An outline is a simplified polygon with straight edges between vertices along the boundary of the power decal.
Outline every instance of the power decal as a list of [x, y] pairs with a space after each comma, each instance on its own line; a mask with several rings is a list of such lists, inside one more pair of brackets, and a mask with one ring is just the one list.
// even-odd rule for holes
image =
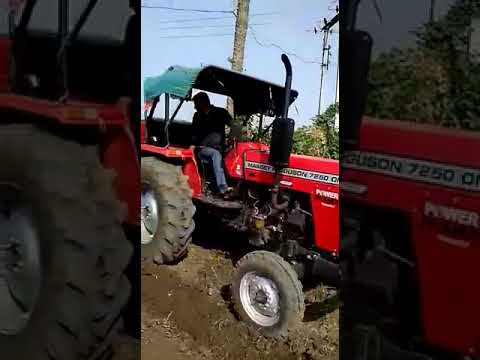
[[338, 201], [339, 199], [339, 194], [334, 192], [324, 191], [325, 190], [316, 189], [316, 193], [315, 191], [316, 196], [323, 198], [325, 198]]
[[[281, 170], [281, 174], [292, 177], [300, 178], [313, 181], [324, 183], [333, 184], [337, 185], [339, 182], [339, 176], [331, 174], [315, 172], [313, 171], [298, 169], [290, 168], [286, 168]], [[275, 172], [274, 167], [268, 164], [249, 161], [246, 161], [245, 168], [264, 172], [273, 173]]]
[[459, 225], [467, 226], [472, 227], [476, 229], [480, 229], [480, 216], [478, 213], [471, 211], [452, 207], [443, 205], [435, 204], [431, 202], [427, 201], [424, 208], [424, 215], [428, 217], [433, 218], [437, 220], [442, 220], [455, 223]]
[[476, 169], [456, 166], [426, 161], [366, 152], [352, 151], [344, 154], [341, 160], [341, 167], [373, 172], [414, 181], [419, 181], [448, 187], [480, 192], [480, 169]]

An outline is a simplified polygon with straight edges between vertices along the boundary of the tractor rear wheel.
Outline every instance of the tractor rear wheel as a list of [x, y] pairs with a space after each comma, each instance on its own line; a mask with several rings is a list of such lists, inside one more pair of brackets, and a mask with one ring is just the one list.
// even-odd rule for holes
[[304, 296], [301, 284], [296, 273], [290, 264], [285, 261], [282, 257], [274, 253], [266, 251], [254, 251], [244, 256], [237, 264], [237, 271], [233, 281], [231, 290], [234, 308], [241, 319], [255, 332], [267, 337], [278, 337], [286, 335], [288, 331], [296, 326], [302, 321], [304, 313]]
[[186, 254], [195, 228], [195, 223], [193, 219], [196, 209], [192, 201], [192, 193], [187, 181], [187, 177], [182, 172], [181, 167], [166, 163], [151, 157], [141, 159], [141, 172], [142, 192], [141, 196], [142, 218], [142, 257], [148, 261], [152, 260], [158, 264], [166, 264], [176, 261]]
[[126, 212], [116, 198], [112, 185], [113, 175], [101, 166], [96, 146], [84, 145], [55, 136], [30, 125], [0, 125], [0, 351], [4, 359], [75, 360], [96, 358], [109, 352], [120, 327], [121, 312], [130, 295], [130, 285], [124, 274], [133, 249], [123, 233], [122, 225]]

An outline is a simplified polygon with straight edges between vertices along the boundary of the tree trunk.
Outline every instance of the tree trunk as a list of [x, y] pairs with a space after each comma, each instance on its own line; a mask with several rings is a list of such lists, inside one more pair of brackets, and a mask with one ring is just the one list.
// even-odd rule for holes
[[[249, 12], [249, 6], [250, 0], [238, 0], [237, 4], [235, 34], [234, 42], [233, 55], [230, 61], [232, 64], [232, 70], [243, 72], [244, 52], [247, 32], [248, 28]], [[232, 100], [228, 97], [227, 104], [227, 109], [233, 116], [233, 104]]]

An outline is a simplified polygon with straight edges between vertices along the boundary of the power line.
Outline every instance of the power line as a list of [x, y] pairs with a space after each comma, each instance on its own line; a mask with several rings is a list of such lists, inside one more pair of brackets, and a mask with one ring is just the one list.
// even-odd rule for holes
[[141, 5], [142, 8], [155, 9], [159, 9], [175, 11], [197, 12], [206, 13], [228, 13], [232, 14], [234, 12], [231, 10], [215, 10], [197, 9], [177, 8], [172, 7], [160, 6]]
[[189, 35], [169, 36], [164, 36], [156, 37], [156, 39], [174, 39], [189, 38], [193, 38], [212, 37], [218, 37], [229, 36], [233, 36], [233, 34], [231, 33], [223, 33], [225, 34], [220, 33], [218, 34], [211, 34], [193, 35]]
[[[230, 16], [217, 16], [215, 17], [205, 17], [197, 18], [179, 19], [169, 20], [159, 21], [155, 22], [158, 24], [177, 23], [200, 22], [202, 21], [219, 20], [232, 19], [232, 17]], [[278, 15], [278, 13], [272, 12], [268, 13], [260, 13], [249, 15], [252, 17], [265, 16]]]
[[227, 19], [233, 19], [229, 16], [221, 16], [217, 17], [207, 17], [203, 18], [185, 19], [170, 20], [162, 21], [158, 21], [157, 24], [176, 23], [185, 23], [189, 22], [206, 21], [212, 20]]
[[321, 62], [314, 60], [306, 60], [300, 56], [294, 53], [288, 51], [283, 48], [277, 44], [273, 43], [266, 44], [261, 42], [257, 37], [255, 32], [253, 28], [250, 27], [250, 25], [249, 24], [250, 33], [251, 33], [253, 38], [256, 42], [256, 43], [262, 47], [269, 48], [274, 47], [280, 50], [286, 54], [290, 56], [294, 57], [298, 59], [302, 62], [308, 64], [321, 64]]
[[[225, 13], [234, 15], [236, 17], [236, 12], [231, 10], [214, 10], [196, 9], [178, 8], [163, 6], [155, 6], [141, 5], [142, 8], [157, 9], [161, 9], [175, 11], [199, 12], [204, 13]], [[253, 28], [249, 25], [248, 27], [251, 31], [253, 37], [257, 44], [263, 47], [274, 47], [293, 57], [294, 57], [305, 63], [313, 63], [322, 64], [318, 61], [310, 60], [306, 60], [294, 53], [288, 51], [283, 48], [277, 44], [273, 43], [265, 44], [260, 41], [257, 37]], [[171, 39], [178, 38], [189, 38], [212, 37], [230, 36], [234, 34], [206, 34], [202, 35], [170, 36], [156, 37], [159, 38]], [[263, 13], [261, 14], [256, 14], [251, 16], [272, 15], [277, 13]], [[199, 19], [183, 19], [185, 22], [197, 20]]]
[[[280, 50], [284, 53], [288, 55], [296, 58], [300, 60], [301, 62], [309, 64], [321, 64], [321, 62], [313, 60], [306, 60], [298, 55], [294, 53], [288, 51], [283, 48], [277, 44], [270, 42], [272, 43], [266, 44], [262, 43], [257, 37], [255, 31], [251, 26], [249, 23], [248, 28], [249, 30], [250, 28], [250, 32], [256, 43], [260, 46], [266, 48], [271, 47], [269, 48], [274, 47]], [[237, 17], [237, 13], [233, 10], [232, 14], [236, 17]]]
[[[223, 25], [196, 25], [188, 26], [168, 27], [160, 27], [156, 29], [159, 30], [167, 30], [182, 29], [186, 29], [205, 28], [230, 28], [233, 26], [231, 25], [227, 25], [221, 24]], [[257, 26], [262, 26], [272, 24], [270, 23], [260, 23], [258, 24], [251, 24]]]

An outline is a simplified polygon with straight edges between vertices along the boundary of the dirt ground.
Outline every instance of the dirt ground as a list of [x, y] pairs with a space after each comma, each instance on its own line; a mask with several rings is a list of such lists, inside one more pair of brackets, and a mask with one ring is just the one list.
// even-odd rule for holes
[[142, 360], [169, 360], [200, 359], [211, 360], [224, 359], [265, 360], [270, 359], [281, 360], [285, 359], [312, 360], [322, 359], [329, 360], [338, 359], [338, 302], [334, 291], [323, 287], [319, 287], [306, 290], [306, 312], [304, 320], [300, 327], [291, 331], [285, 339], [277, 340], [267, 339], [250, 333], [242, 323], [238, 321], [231, 309], [228, 287], [234, 272], [234, 257], [232, 252], [216, 248], [210, 249], [194, 244], [190, 249], [188, 256], [176, 265], [165, 266], [143, 265], [142, 272], [142, 325], [141, 356]]

